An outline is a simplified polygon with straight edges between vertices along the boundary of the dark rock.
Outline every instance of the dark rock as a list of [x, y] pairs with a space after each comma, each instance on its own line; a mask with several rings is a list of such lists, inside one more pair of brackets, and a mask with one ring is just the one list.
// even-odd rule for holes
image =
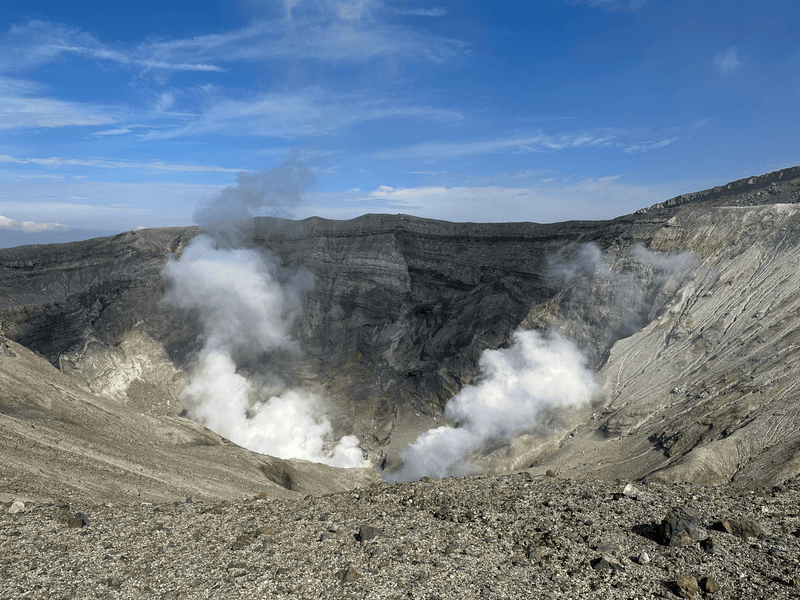
[[108, 578], [107, 583], [109, 587], [116, 588], [121, 587], [121, 579], [117, 576], [113, 576]]
[[353, 582], [360, 576], [352, 566], [348, 566], [347, 568], [339, 570], [335, 574], [336, 579], [343, 584]]
[[364, 542], [375, 538], [376, 537], [385, 535], [384, 532], [377, 528], [370, 526], [366, 526], [362, 525], [356, 535], [356, 540], [363, 543]]
[[592, 568], [597, 571], [620, 571], [624, 573], [625, 569], [624, 565], [609, 555], [604, 554], [598, 558], [592, 559], [591, 564]]
[[77, 512], [74, 517], [68, 518], [67, 524], [68, 528], [73, 529], [81, 528], [89, 526], [89, 520], [87, 516], [80, 512]]
[[440, 508], [434, 513], [434, 517], [441, 519], [447, 519], [452, 511], [452, 508], [447, 505]]
[[699, 516], [694, 510], [684, 506], [670, 510], [662, 521], [661, 527], [662, 543], [670, 547], [691, 545], [697, 542], [701, 539]]
[[760, 525], [754, 521], [745, 519], [730, 519], [716, 522], [712, 525], [712, 529], [733, 535], [742, 539], [755, 538], [761, 537], [765, 533]]
[[719, 548], [719, 544], [716, 538], [710, 537], [705, 539], [700, 542], [700, 546], [706, 553], [711, 554], [715, 554]]

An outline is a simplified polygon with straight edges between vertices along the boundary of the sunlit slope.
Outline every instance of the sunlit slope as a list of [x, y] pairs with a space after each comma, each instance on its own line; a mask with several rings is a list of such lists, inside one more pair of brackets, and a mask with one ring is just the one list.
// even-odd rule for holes
[[174, 416], [145, 414], [118, 401], [92, 393], [76, 379], [60, 372], [41, 357], [10, 340], [2, 340], [0, 351], [0, 475], [3, 483], [0, 496], [3, 501], [18, 499], [57, 500], [90, 499], [94, 501], [176, 501], [191, 497], [195, 499], [240, 499], [264, 492], [268, 497], [285, 498], [333, 492], [369, 484], [378, 479], [371, 469], [343, 470], [307, 462], [281, 460], [244, 450], [190, 420]]
[[645, 327], [614, 345], [598, 379], [605, 384], [606, 403], [564, 443], [560, 450], [542, 463], [579, 473], [615, 477], [650, 477], [667, 481], [732, 482], [747, 486], [772, 485], [800, 473], [800, 222], [800, 205], [777, 204], [764, 206], [707, 208], [685, 206], [673, 212], [652, 237], [649, 247], [662, 250], [679, 249], [693, 252], [697, 263], [655, 310]]

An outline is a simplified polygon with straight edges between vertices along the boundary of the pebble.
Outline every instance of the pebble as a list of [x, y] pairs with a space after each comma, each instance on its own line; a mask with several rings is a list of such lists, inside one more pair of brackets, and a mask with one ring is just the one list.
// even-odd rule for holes
[[[800, 528], [800, 482], [791, 479], [780, 494], [759, 496], [728, 487], [649, 483], [638, 486], [638, 501], [614, 500], [622, 485], [596, 481], [576, 481], [525, 474], [455, 478], [388, 485], [384, 483], [361, 490], [295, 500], [252, 499], [239, 502], [190, 502], [94, 505], [54, 499], [52, 504], [25, 502], [24, 511], [13, 513], [10, 503], [0, 505], [0, 598], [297, 598], [358, 599], [411, 598], [449, 600], [464, 598], [601, 598], [611, 600], [657, 598], [797, 598], [800, 588], [796, 565], [800, 562], [800, 545], [795, 534]], [[712, 528], [719, 523], [747, 520], [757, 527], [761, 537], [745, 537]], [[664, 536], [664, 521], [681, 536], [680, 521], [688, 520], [691, 533], [672, 546]]]

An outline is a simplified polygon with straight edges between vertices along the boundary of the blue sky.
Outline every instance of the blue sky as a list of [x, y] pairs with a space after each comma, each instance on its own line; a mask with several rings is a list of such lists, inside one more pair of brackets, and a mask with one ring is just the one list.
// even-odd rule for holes
[[293, 217], [351, 218], [367, 212], [403, 213], [455, 221], [550, 221], [612, 218], [679, 194], [800, 163], [800, 3], [793, 1], [552, 0], [509, 2], [378, 0], [233, 0], [223, 1], [51, 2], [6, 0], [0, 7], [0, 242], [38, 231], [79, 238], [82, 230], [117, 232], [141, 227], [190, 225], [196, 205], [214, 198], [241, 175], [269, 171], [293, 156], [312, 176], [306, 195], [286, 211]]

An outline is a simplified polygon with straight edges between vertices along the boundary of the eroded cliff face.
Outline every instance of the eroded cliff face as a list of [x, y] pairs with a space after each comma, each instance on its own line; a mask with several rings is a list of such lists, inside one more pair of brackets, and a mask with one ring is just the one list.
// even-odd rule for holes
[[[440, 414], [448, 399], [479, 376], [478, 360], [484, 350], [506, 346], [516, 328], [559, 332], [580, 345], [603, 388], [590, 407], [556, 418], [548, 431], [538, 430], [494, 446], [481, 460], [486, 468], [498, 471], [535, 465], [581, 476], [640, 477], [711, 482], [732, 480], [748, 486], [765, 485], [799, 473], [800, 413], [793, 399], [797, 351], [800, 208], [800, 168], [792, 168], [678, 198], [612, 221], [550, 224], [454, 224], [403, 216], [369, 215], [350, 221], [257, 219], [252, 223], [251, 243], [276, 254], [286, 270], [308, 269], [315, 277], [293, 328], [303, 358], [291, 367], [290, 378], [323, 386], [340, 409], [334, 423], [339, 433], [356, 433], [375, 458], [402, 439], [405, 443]], [[0, 251], [0, 316], [8, 336], [41, 353], [103, 394], [140, 405], [145, 390], [155, 411], [168, 412], [201, 331], [195, 314], [168, 309], [160, 302], [166, 286], [160, 273], [169, 253], [181, 253], [198, 229], [146, 230], [88, 242]]]

